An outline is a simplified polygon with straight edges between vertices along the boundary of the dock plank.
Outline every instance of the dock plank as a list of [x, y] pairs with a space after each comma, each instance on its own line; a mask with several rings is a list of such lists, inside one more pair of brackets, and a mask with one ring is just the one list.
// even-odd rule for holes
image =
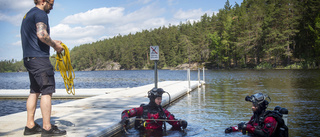
[[[54, 105], [52, 107], [51, 123], [57, 125], [59, 128], [67, 131], [67, 136], [71, 137], [75, 136], [79, 137], [86, 136], [108, 136], [121, 130], [119, 127], [119, 122], [121, 119], [120, 115], [123, 110], [138, 106], [143, 103], [147, 104], [150, 101], [147, 97], [147, 92], [154, 87], [153, 83], [148, 85], [132, 88], [110, 89], [76, 89], [76, 95], [79, 91], [84, 92], [80, 96], [84, 94], [89, 97], [68, 102]], [[0, 136], [22, 136], [26, 122], [26, 111], [22, 112], [0, 117]], [[158, 83], [158, 87], [163, 89], [171, 94], [171, 100], [174, 100], [186, 94], [189, 90], [187, 81], [165, 81]], [[41, 110], [37, 108], [35, 116], [36, 122], [42, 126]], [[191, 89], [195, 89], [201, 85], [198, 81], [191, 81]], [[164, 94], [162, 104], [164, 105], [168, 103], [169, 97]], [[67, 95], [57, 92], [57, 94], [62, 97]], [[38, 134], [29, 137], [39, 137], [42, 135]], [[98, 90], [94, 92], [91, 90]], [[67, 96], [73, 96], [72, 94]], [[95, 94], [88, 94], [93, 93]]]

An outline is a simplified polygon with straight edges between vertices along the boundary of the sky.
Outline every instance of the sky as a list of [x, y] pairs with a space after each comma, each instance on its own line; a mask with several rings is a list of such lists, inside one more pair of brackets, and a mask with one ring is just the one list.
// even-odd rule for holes
[[[53, 8], [48, 16], [49, 17], [50, 35], [53, 40], [60, 40], [71, 49], [76, 46], [110, 38], [119, 35], [128, 35], [129, 33], [134, 34], [143, 30], [148, 30], [164, 26], [175, 25], [179, 25], [181, 21], [183, 23], [189, 20], [191, 22], [200, 20], [201, 16], [206, 13], [210, 16], [217, 13], [221, 9], [223, 9], [227, 0], [55, 0]], [[35, 6], [32, 0], [0, 0], [0, 61], [13, 59], [19, 61], [23, 59], [20, 31], [21, 24], [23, 16], [32, 8]], [[243, 0], [229, 0], [230, 5], [234, 6], [236, 3], [241, 4]], [[54, 54], [54, 50], [50, 48], [51, 55]]]

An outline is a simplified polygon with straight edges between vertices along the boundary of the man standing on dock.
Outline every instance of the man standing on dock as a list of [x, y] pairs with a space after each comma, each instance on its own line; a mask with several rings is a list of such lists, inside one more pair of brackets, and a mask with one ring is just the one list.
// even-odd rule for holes
[[[50, 135], [66, 135], [66, 130], [60, 130], [55, 126], [50, 123], [52, 105], [51, 104], [52, 93], [56, 92], [55, 91], [55, 86], [54, 71], [49, 59], [50, 53], [50, 47], [54, 48], [58, 53], [62, 52], [65, 49], [60, 45], [62, 41], [52, 40], [50, 37], [50, 30], [48, 20], [48, 15], [53, 8], [54, 0], [33, 0], [36, 6], [29, 11], [23, 18], [21, 29], [21, 39], [22, 43], [23, 55], [24, 64], [29, 73], [30, 85], [30, 94], [27, 101], [26, 105], [27, 111], [27, 123], [25, 128], [24, 135], [29, 135], [41, 133], [43, 136]], [[41, 97], [40, 106], [42, 115], [43, 123], [42, 129], [34, 120], [37, 103], [38, 98], [41, 93]]]

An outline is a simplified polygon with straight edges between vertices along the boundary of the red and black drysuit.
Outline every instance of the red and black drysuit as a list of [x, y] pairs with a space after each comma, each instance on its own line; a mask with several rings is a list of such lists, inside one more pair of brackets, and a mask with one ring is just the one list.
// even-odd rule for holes
[[[248, 135], [252, 136], [263, 137], [272, 137], [277, 135], [276, 131], [278, 123], [274, 117], [270, 116], [265, 117], [265, 118], [262, 116], [257, 117], [256, 113], [255, 115], [253, 115], [248, 123], [245, 124], [247, 125], [243, 127], [242, 131], [243, 133], [248, 132]], [[238, 126], [235, 126], [231, 128], [233, 132], [239, 131]], [[263, 122], [261, 119], [264, 119]], [[260, 122], [259, 121], [260, 118]]]
[[[165, 119], [165, 116], [167, 120], [176, 120], [174, 116], [168, 111], [162, 108], [161, 106], [153, 105], [147, 104], [149, 105], [143, 105], [137, 108], [133, 108], [122, 112], [122, 116], [121, 118], [122, 120], [127, 119], [131, 117], [139, 117], [143, 119], [156, 119], [154, 120], [145, 120], [145, 122], [143, 122], [143, 125], [144, 129], [151, 129], [162, 130], [162, 126], [164, 121], [157, 121], [157, 119]], [[173, 130], [179, 130], [181, 126], [180, 121], [178, 120], [176, 121], [167, 121], [172, 127]]]

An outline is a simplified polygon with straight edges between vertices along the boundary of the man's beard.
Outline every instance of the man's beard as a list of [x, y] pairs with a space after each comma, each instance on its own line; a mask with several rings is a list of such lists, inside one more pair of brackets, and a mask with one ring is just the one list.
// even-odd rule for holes
[[46, 4], [44, 8], [44, 10], [48, 15], [50, 13], [51, 9], [52, 8], [48, 8], [50, 7]]

